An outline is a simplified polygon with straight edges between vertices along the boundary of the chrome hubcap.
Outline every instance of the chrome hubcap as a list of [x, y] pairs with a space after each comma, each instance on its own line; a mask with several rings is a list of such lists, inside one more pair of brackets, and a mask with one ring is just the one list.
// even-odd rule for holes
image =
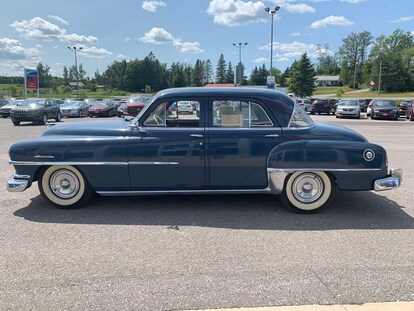
[[319, 199], [323, 192], [324, 186], [323, 182], [320, 177], [314, 174], [307, 173], [301, 175], [297, 178], [295, 180], [292, 186], [292, 191], [295, 198], [299, 201], [303, 203], [311, 203]]
[[68, 199], [74, 197], [78, 192], [80, 187], [78, 178], [73, 172], [65, 170], [59, 170], [54, 172], [50, 179], [49, 185], [53, 193], [57, 196], [64, 199]]

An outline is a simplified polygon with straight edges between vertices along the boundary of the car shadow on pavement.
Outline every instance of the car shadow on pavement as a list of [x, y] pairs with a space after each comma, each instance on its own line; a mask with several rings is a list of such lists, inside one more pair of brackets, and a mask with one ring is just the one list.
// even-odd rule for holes
[[327, 209], [316, 214], [297, 214], [284, 207], [276, 195], [188, 195], [117, 197], [102, 197], [98, 195], [86, 206], [80, 209], [70, 210], [65, 210], [53, 208], [40, 196], [34, 197], [29, 205], [16, 211], [14, 215], [30, 221], [44, 223], [130, 225], [143, 225], [164, 226], [168, 228], [178, 229], [183, 226], [193, 226], [219, 228], [262, 230], [306, 230], [313, 231], [347, 229], [414, 229], [414, 218], [405, 212], [404, 207], [386, 197], [373, 192], [344, 192], [338, 191], [334, 200]]

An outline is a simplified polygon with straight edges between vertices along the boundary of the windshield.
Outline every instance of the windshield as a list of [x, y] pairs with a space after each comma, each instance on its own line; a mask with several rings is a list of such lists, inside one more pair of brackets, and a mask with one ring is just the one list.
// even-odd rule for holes
[[377, 101], [373, 102], [373, 105], [377, 107], [396, 107], [396, 102], [391, 100], [379, 100], [381, 101]]
[[80, 106], [81, 104], [81, 102], [67, 102], [69, 103], [65, 103], [61, 106], [64, 107], [69, 107]]
[[35, 107], [44, 105], [45, 101], [41, 99], [28, 99], [26, 100], [19, 104], [20, 107]]
[[128, 101], [130, 103], [138, 103], [136, 102], [143, 103], [147, 103], [151, 100], [152, 96], [150, 95], [139, 95], [137, 96], [131, 96]]
[[355, 100], [341, 100], [338, 104], [338, 106], [359, 106], [359, 102]]

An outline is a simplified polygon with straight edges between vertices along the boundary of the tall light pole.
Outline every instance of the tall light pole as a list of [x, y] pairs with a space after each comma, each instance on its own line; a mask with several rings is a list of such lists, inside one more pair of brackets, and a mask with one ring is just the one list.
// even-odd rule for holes
[[79, 78], [77, 62], [77, 51], [82, 49], [82, 47], [77, 48], [76, 46], [72, 47], [68, 47], [69, 50], [74, 51], [75, 58], [75, 62], [76, 78], [77, 97], [78, 99], [79, 97]]
[[241, 86], [242, 85], [243, 77], [242, 69], [241, 54], [241, 49], [247, 45], [248, 44], [247, 42], [243, 44], [241, 43], [240, 42], [237, 46], [234, 42], [233, 44], [235, 47], [239, 49], [239, 62], [236, 71], [237, 71], [236, 80], [236, 85], [237, 83], [237, 77], [239, 82], [238, 84]]
[[[279, 11], [280, 7], [281, 6], [277, 6], [273, 9], [275, 10], [272, 10], [268, 7], [265, 8], [265, 12], [267, 12], [270, 16], [271, 14], [271, 47], [270, 66], [270, 75], [272, 78], [272, 73], [273, 65], [272, 67], [273, 55], [273, 18], [277, 11]], [[274, 85], [274, 80], [273, 83]]]

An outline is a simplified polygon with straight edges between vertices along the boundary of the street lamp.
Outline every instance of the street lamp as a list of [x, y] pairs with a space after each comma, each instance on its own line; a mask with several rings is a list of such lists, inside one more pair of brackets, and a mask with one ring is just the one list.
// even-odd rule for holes
[[72, 47], [68, 47], [69, 50], [74, 51], [75, 58], [75, 62], [76, 78], [77, 97], [78, 99], [79, 97], [79, 77], [78, 73], [77, 58], [77, 51], [83, 49], [82, 47], [77, 48], [76, 46]]
[[270, 66], [270, 76], [272, 76], [272, 71], [273, 49], [273, 18], [277, 11], [279, 11], [280, 7], [281, 6], [276, 6], [274, 10], [272, 10], [268, 7], [267, 6], [264, 10], [270, 15], [271, 15], [271, 49]]
[[[236, 84], [242, 85], [243, 75], [242, 71], [241, 54], [241, 48], [245, 47], [248, 43], [247, 42], [243, 44], [241, 43], [240, 42], [237, 46], [234, 42], [233, 44], [235, 47], [239, 49], [239, 62], [237, 68], [239, 68], [235, 71], [237, 71], [236, 80]], [[238, 82], [240, 83], [237, 83]]]

